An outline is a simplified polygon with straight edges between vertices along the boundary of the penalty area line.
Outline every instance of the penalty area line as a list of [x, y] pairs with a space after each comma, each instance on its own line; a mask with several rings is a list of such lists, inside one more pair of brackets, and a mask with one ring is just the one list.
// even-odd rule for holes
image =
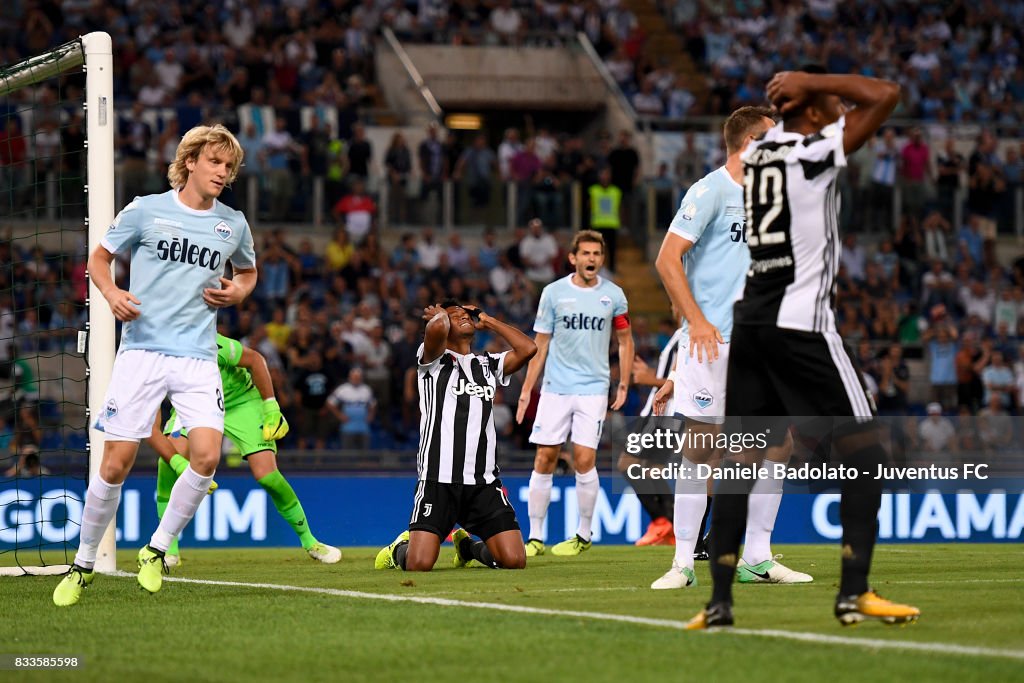
[[[522, 614], [539, 615], [624, 623], [677, 630], [683, 630], [687, 622], [677, 620], [661, 619], [619, 614], [545, 608], [497, 603], [475, 602], [445, 598], [377, 593], [340, 589], [265, 583], [243, 582], [175, 577], [165, 577], [165, 582], [303, 593], [355, 599], [481, 609]], [[730, 628], [705, 632], [704, 636], [735, 635], [788, 640], [875, 650], [888, 650], [974, 657], [1024, 660], [1024, 650], [1013, 650], [935, 642], [894, 641], [877, 639], [859, 638], [804, 632], [795, 632], [773, 629], [755, 629]], [[118, 571], [109, 575], [136, 579], [133, 573]]]

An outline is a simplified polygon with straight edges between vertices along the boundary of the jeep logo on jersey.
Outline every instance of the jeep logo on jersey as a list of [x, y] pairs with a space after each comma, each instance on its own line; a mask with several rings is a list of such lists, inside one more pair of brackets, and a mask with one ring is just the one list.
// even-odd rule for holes
[[113, 399], [109, 399], [105, 406], [105, 414], [107, 419], [114, 417], [118, 412], [118, 408], [115, 401]]
[[593, 316], [586, 316], [580, 313], [562, 317], [563, 324], [566, 329], [581, 330], [592, 330], [603, 331], [606, 321], [604, 318]]
[[232, 234], [232, 230], [230, 226], [225, 223], [226, 222], [220, 221], [214, 228], [215, 233], [222, 239], [226, 241], [230, 238]]
[[709, 391], [704, 387], [693, 394], [693, 401], [702, 410], [707, 409], [713, 402], [713, 397]]
[[458, 383], [452, 388], [451, 392], [453, 395], [460, 396], [464, 394], [473, 397], [480, 398], [486, 401], [492, 401], [494, 397], [495, 391], [494, 387], [487, 385], [481, 385], [469, 382], [464, 378], [460, 378]]
[[162, 239], [156, 244], [156, 252], [159, 259], [166, 261], [174, 261], [208, 268], [213, 271], [219, 271], [222, 266], [221, 252], [190, 242], [188, 238], [180, 239], [174, 238], [170, 240]]

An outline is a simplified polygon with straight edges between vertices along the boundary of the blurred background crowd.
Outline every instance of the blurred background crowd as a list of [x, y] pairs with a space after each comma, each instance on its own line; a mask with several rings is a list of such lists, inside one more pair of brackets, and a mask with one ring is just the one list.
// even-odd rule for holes
[[[256, 236], [261, 281], [251, 300], [221, 316], [220, 330], [260, 351], [270, 363], [279, 399], [293, 426], [283, 449], [416, 449], [418, 413], [412, 358], [422, 335], [421, 309], [449, 295], [469, 301], [525, 330], [531, 330], [540, 288], [568, 271], [564, 252], [573, 228], [594, 227], [624, 232], [619, 248], [655, 250], [681, 196], [691, 184], [725, 160], [715, 117], [762, 100], [770, 74], [809, 61], [900, 81], [904, 97], [893, 124], [853, 157], [842, 178], [844, 242], [836, 305], [840, 333], [855, 348], [882, 415], [916, 415], [907, 437], [932, 450], [1006, 448], [1015, 426], [1005, 420], [1024, 409], [1024, 257], [1017, 246], [1024, 224], [1021, 196], [1024, 65], [1019, 62], [1024, 2], [766, 1], [663, 0], [655, 4], [688, 61], [686, 70], [657, 50], [632, 1], [598, 0], [582, 3], [501, 0], [132, 2], [24, 1], [0, 18], [0, 62], [11, 64], [95, 29], [114, 36], [119, 201], [166, 188], [164, 173], [183, 130], [216, 118], [235, 130], [247, 154], [243, 173], [224, 201], [248, 211]], [[402, 40], [463, 45], [551, 46], [585, 33], [646, 130], [676, 130], [683, 143], [670, 158], [649, 159], [631, 130], [602, 130], [586, 136], [574, 125], [524, 117], [521, 125], [465, 132], [430, 123], [410, 142], [399, 128], [377, 140], [367, 133], [388, 129], [374, 70], [375, 46], [386, 28]], [[56, 250], [6, 236], [0, 242], [0, 447], [65, 445], [58, 397], [39, 388], [29, 359], [75, 351], [86, 299], [85, 247], [65, 239]], [[0, 102], [0, 205], [15, 222], [60, 198], [62, 215], [73, 215], [81, 201], [82, 126], [72, 82], [61, 92], [48, 86], [20, 91]], [[637, 354], [653, 365], [674, 328], [665, 301], [634, 317]], [[496, 429], [524, 449], [527, 432], [513, 420], [518, 378], [495, 400]], [[616, 225], [602, 225], [592, 200], [610, 186], [622, 194]], [[614, 266], [615, 278], [657, 276], [642, 257]], [[973, 415], [977, 429], [952, 430], [948, 416]], [[623, 413], [636, 414], [647, 395], [638, 386]], [[478, 348], [500, 349], [497, 339], [480, 338]], [[50, 195], [38, 188], [59, 174]], [[445, 187], [454, 217], [445, 218]]]

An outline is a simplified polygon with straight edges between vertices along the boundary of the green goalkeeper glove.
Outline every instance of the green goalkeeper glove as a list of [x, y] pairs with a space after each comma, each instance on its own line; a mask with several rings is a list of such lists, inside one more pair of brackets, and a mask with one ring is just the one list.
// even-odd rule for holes
[[262, 410], [262, 418], [263, 422], [262, 433], [264, 441], [278, 440], [286, 436], [289, 430], [289, 426], [287, 421], [282, 414], [278, 401], [274, 398], [264, 399]]

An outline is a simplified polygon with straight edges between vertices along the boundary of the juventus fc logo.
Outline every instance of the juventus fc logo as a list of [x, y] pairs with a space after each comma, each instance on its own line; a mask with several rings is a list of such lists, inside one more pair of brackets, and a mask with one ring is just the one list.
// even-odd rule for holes
[[425, 503], [424, 506], [423, 516], [425, 517], [430, 516], [432, 509], [432, 503]]

